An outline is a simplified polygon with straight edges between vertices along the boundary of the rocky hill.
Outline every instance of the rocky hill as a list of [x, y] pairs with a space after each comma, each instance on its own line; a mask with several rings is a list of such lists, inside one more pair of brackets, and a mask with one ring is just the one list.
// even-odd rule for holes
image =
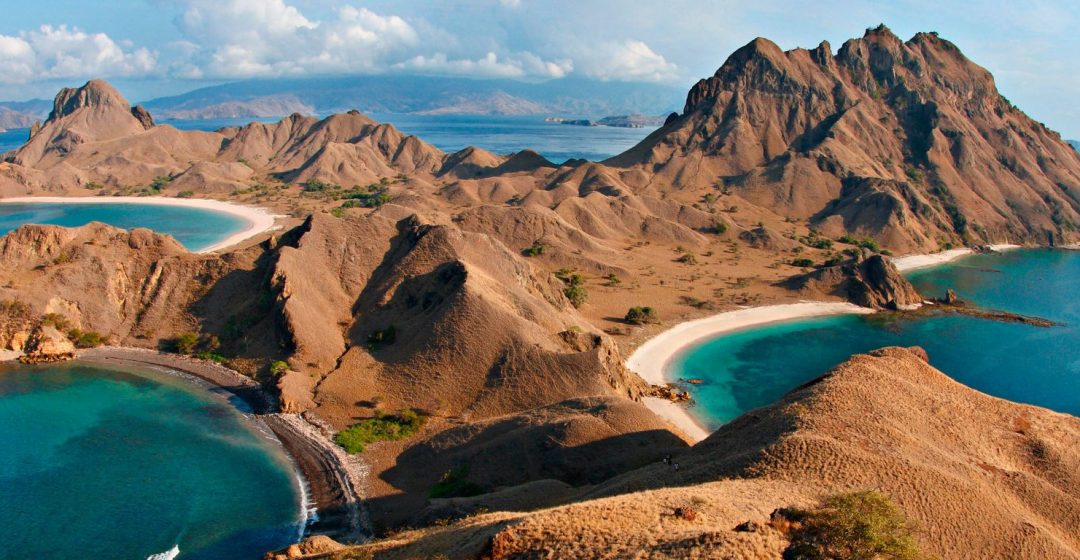
[[[852, 358], [823, 377], [789, 393], [778, 402], [740, 417], [694, 448], [671, 457], [678, 469], [661, 461], [582, 491], [565, 505], [526, 513], [501, 512], [473, 515], [448, 526], [403, 533], [359, 548], [373, 553], [376, 560], [424, 557], [441, 552], [451, 558], [524, 558], [547, 557], [602, 558], [780, 558], [789, 545], [793, 527], [774, 511], [810, 507], [824, 494], [874, 488], [892, 497], [915, 523], [915, 540], [928, 558], [1075, 558], [1080, 552], [1080, 541], [1075, 530], [1080, 520], [1080, 453], [1080, 419], [990, 397], [962, 386], [928, 365], [920, 349], [889, 348]], [[481, 507], [484, 501], [457, 500], [459, 507]]]
[[734, 53], [712, 77], [699, 81], [689, 92], [682, 114], [634, 148], [606, 163], [654, 172], [649, 186], [666, 191], [699, 193], [710, 188], [736, 193], [753, 203], [781, 215], [809, 221], [815, 228], [832, 236], [844, 231], [872, 237], [893, 248], [933, 248], [943, 241], [1027, 240], [1048, 244], [1071, 236], [1080, 220], [1080, 158], [1057, 134], [1026, 116], [997, 91], [991, 74], [966, 58], [956, 46], [932, 33], [920, 33], [905, 43], [883, 25], [845, 43], [835, 54], [827, 42], [811, 50], [782, 51], [767, 39], [757, 39]]

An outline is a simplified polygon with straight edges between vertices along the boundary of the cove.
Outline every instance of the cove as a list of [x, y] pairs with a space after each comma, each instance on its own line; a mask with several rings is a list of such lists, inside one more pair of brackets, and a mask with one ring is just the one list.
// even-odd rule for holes
[[142, 227], [172, 236], [189, 250], [195, 252], [203, 251], [248, 229], [252, 224], [240, 216], [206, 208], [152, 203], [126, 203], [110, 202], [106, 200], [99, 202], [0, 202], [0, 236], [25, 224], [41, 224], [77, 227], [95, 221], [126, 229]]
[[745, 412], [773, 402], [792, 389], [825, 373], [851, 355], [888, 345], [920, 346], [927, 350], [932, 364], [959, 382], [990, 395], [1080, 416], [1080, 319], [1080, 253], [1074, 251], [1017, 250], [998, 255], [974, 255], [937, 267], [915, 271], [907, 276], [924, 296], [942, 295], [949, 287], [977, 306], [1004, 310], [1052, 319], [1061, 325], [1049, 328], [997, 322], [956, 315], [939, 315], [917, 318], [900, 318], [883, 315], [827, 317], [779, 323], [738, 331], [714, 338], [680, 352], [668, 363], [666, 374], [674, 381], [698, 378], [703, 384], [687, 386], [697, 404], [689, 409], [694, 418], [712, 430]]
[[0, 469], [0, 510], [5, 513], [0, 532], [5, 557], [48, 559], [83, 558], [143, 558], [179, 545], [181, 559], [255, 558], [296, 540], [303, 522], [299, 483], [288, 457], [255, 423], [237, 410], [225, 395], [167, 373], [145, 370], [120, 370], [72, 362], [45, 366], [0, 365]]

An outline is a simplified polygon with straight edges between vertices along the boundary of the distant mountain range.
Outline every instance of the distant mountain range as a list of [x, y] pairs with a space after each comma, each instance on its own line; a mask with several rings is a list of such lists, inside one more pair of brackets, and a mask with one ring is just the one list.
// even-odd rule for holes
[[406, 76], [395, 75], [305, 79], [251, 80], [198, 89], [181, 95], [155, 99], [142, 103], [157, 119], [234, 118], [283, 116], [296, 112], [304, 114], [327, 114], [355, 109], [368, 113], [523, 115], [546, 114], [596, 117], [637, 113], [658, 114], [678, 109], [682, 105], [684, 91], [669, 85], [567, 79], [530, 83], [508, 80], [481, 80], [458, 78]]
[[1067, 140], [1067, 141], [1071, 146], [1079, 151], [1080, 151], [1080, 141], [1074, 140]]
[[43, 99], [34, 99], [29, 101], [13, 102], [0, 102], [0, 129], [29, 128], [37, 120], [43, 120], [52, 106], [52, 101]]

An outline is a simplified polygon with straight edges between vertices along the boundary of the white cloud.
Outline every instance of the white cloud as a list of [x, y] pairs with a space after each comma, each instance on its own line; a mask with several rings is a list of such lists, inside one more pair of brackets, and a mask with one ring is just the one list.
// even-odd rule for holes
[[21, 83], [45, 79], [84, 78], [99, 76], [122, 76], [145, 75], [156, 68], [156, 55], [145, 48], [125, 49], [104, 33], [86, 33], [75, 27], [43, 25], [36, 30], [21, 33], [17, 36], [0, 35], [0, 83]]
[[673, 63], [669, 62], [661, 55], [653, 51], [645, 42], [635, 40], [592, 43], [580, 46], [575, 54], [578, 69], [583, 75], [602, 80], [638, 81], [665, 81], [677, 78], [679, 68]]
[[477, 76], [484, 77], [520, 78], [526, 77], [559, 78], [565, 77], [574, 68], [570, 60], [545, 61], [533, 54], [528, 52], [513, 56], [500, 58], [495, 52], [488, 52], [485, 56], [475, 60], [465, 59], [449, 59], [444, 53], [437, 53], [431, 56], [418, 55], [410, 59], [394, 65], [395, 69], [424, 73]]

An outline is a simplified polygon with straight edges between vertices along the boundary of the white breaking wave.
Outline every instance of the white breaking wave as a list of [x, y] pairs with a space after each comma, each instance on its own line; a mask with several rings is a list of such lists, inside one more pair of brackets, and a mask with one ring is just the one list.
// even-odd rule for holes
[[174, 545], [170, 550], [164, 552], [153, 554], [147, 557], [147, 560], [173, 560], [179, 555], [180, 551], [178, 545]]

